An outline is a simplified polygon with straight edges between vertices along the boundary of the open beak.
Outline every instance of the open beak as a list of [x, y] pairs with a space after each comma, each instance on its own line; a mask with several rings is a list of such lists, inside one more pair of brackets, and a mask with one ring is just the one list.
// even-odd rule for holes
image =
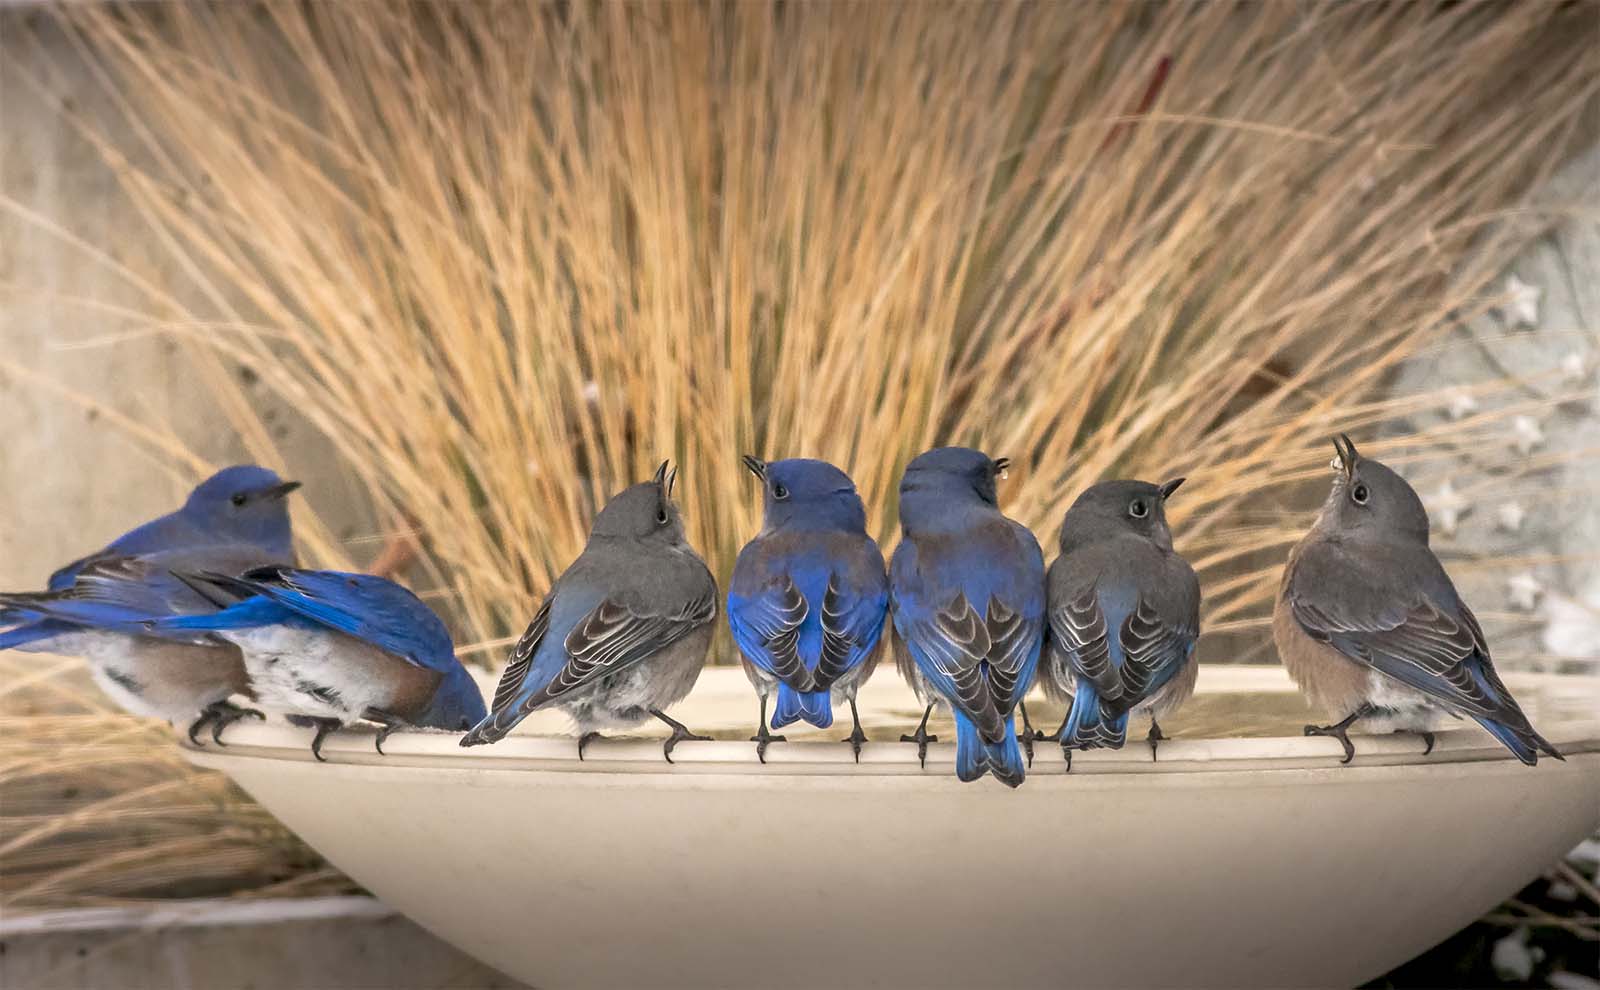
[[756, 477], [764, 482], [766, 477], [766, 473], [767, 467], [766, 463], [751, 455], [743, 455], [741, 459], [745, 467]]
[[1334, 441], [1339, 462], [1348, 478], [1352, 476], [1359, 461], [1359, 455], [1353, 443], [1347, 434], [1340, 433]]
[[302, 487], [302, 483], [298, 481], [286, 481], [270, 487], [261, 492], [264, 499], [281, 499]]
[[665, 491], [668, 485], [668, 471], [671, 460], [663, 460], [654, 474], [652, 479], [654, 483]]
[[1179, 477], [1168, 481], [1157, 487], [1163, 501], [1167, 500], [1185, 481], [1186, 477]]
[[1001, 478], [1006, 478], [1010, 463], [1009, 458], [1003, 457], [993, 459], [993, 468], [995, 475]]

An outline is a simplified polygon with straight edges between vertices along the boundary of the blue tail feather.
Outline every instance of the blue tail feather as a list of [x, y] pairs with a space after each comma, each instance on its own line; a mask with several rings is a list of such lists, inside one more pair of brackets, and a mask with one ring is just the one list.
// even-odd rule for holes
[[829, 691], [798, 692], [786, 684], [780, 683], [777, 688], [777, 699], [771, 723], [773, 729], [781, 728], [802, 719], [817, 728], [829, 728], [833, 722]]
[[1062, 738], [1062, 745], [1084, 749], [1103, 748], [1119, 749], [1124, 745], [1129, 716], [1127, 712], [1114, 716], [1109, 716], [1101, 704], [1094, 686], [1085, 680], [1080, 679]]
[[987, 773], [993, 774], [997, 779], [1011, 787], [1019, 787], [1025, 776], [1025, 767], [1023, 755], [1015, 734], [1012, 718], [1008, 716], [1005, 721], [1005, 736], [999, 743], [990, 743], [983, 740], [971, 720], [959, 712], [955, 716], [957, 732], [957, 777], [966, 783], [975, 780]]

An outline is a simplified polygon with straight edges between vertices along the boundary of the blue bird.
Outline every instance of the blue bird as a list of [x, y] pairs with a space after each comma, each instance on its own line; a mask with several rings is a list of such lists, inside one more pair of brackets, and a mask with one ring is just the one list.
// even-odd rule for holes
[[957, 730], [957, 776], [965, 782], [989, 773], [1013, 788], [1022, 784], [1026, 768], [1011, 717], [1035, 679], [1045, 627], [1045, 569], [1039, 544], [1030, 532], [998, 511], [995, 478], [1008, 464], [967, 448], [949, 447], [927, 451], [910, 462], [900, 485], [900, 516], [904, 535], [890, 562], [891, 610], [896, 637], [897, 666], [927, 707], [916, 733], [901, 738], [918, 744], [919, 758], [925, 759], [927, 744], [937, 738], [926, 734], [927, 720], [937, 702], [951, 707]]
[[1312, 528], [1290, 553], [1274, 612], [1274, 638], [1284, 666], [1312, 702], [1340, 719], [1329, 726], [1305, 726], [1306, 735], [1326, 735], [1339, 740], [1348, 764], [1355, 754], [1347, 731], [1356, 721], [1422, 736], [1430, 753], [1434, 742], [1432, 730], [1441, 714], [1474, 719], [1526, 765], [1536, 765], [1540, 753], [1562, 760], [1561, 754], [1536, 732], [1495, 671], [1483, 631], [1430, 548], [1428, 513], [1410, 485], [1387, 465], [1361, 456], [1343, 433], [1334, 443], [1338, 455], [1333, 486]]
[[379, 723], [376, 750], [395, 728], [421, 728], [464, 731], [485, 715], [485, 705], [476, 684], [455, 655], [451, 638], [442, 620], [407, 588], [373, 575], [272, 566], [250, 570], [236, 577], [216, 572], [177, 572], [177, 576], [221, 607], [210, 614], [183, 615], [146, 624], [159, 635], [209, 632], [241, 649], [253, 691], [264, 708], [284, 714], [291, 724], [316, 729], [310, 750], [319, 761], [325, 736], [359, 719]]
[[[242, 544], [258, 546], [274, 559], [289, 560], [293, 557], [291, 525], [284, 497], [300, 487], [300, 482], [284, 481], [270, 469], [252, 465], [239, 465], [221, 469], [194, 488], [181, 508], [132, 529], [100, 550], [62, 566], [49, 577], [46, 590], [61, 591], [71, 586], [78, 572], [103, 557], [122, 557], [190, 546], [225, 546]], [[0, 613], [0, 626], [26, 618], [10, 611]]]
[[492, 712], [460, 741], [463, 747], [497, 742], [532, 712], [553, 705], [570, 715], [579, 733], [578, 754], [607, 727], [632, 727], [653, 716], [673, 729], [662, 750], [667, 761], [679, 740], [702, 739], [662, 711], [688, 693], [699, 676], [715, 626], [717, 588], [709, 569], [686, 540], [679, 512], [671, 500], [673, 480], [664, 461], [651, 481], [633, 485], [612, 498], [597, 515], [584, 551], [556, 581], [510, 656], [490, 706]]
[[1192, 568], [1174, 551], [1163, 505], [1185, 479], [1179, 478], [1158, 486], [1140, 481], [1105, 481], [1083, 492], [1066, 513], [1060, 536], [1060, 554], [1048, 570], [1047, 589], [1050, 641], [1042, 680], [1048, 696], [1071, 704], [1057, 735], [1070, 768], [1071, 748], [1122, 748], [1131, 714], [1148, 712], [1152, 720], [1148, 739], [1153, 759], [1162, 736], [1157, 719], [1175, 710], [1192, 695], [1198, 671], [1193, 652], [1199, 635], [1200, 586]]
[[28, 651], [42, 650], [84, 657], [98, 686], [119, 706], [132, 714], [174, 721], [193, 718], [187, 733], [197, 743], [199, 731], [208, 724], [217, 743], [223, 728], [244, 716], [261, 717], [261, 712], [236, 706], [227, 700], [232, 695], [252, 695], [239, 649], [202, 634], [151, 636], [145, 624], [162, 618], [215, 611], [215, 603], [172, 574], [174, 569], [203, 567], [234, 573], [274, 562], [271, 554], [252, 544], [180, 548], [138, 555], [100, 554], [76, 569], [72, 583], [58, 591], [0, 594], [0, 604], [32, 616], [30, 623], [0, 637], [7, 645]]
[[763, 530], [741, 550], [733, 571], [727, 603], [728, 620], [746, 671], [761, 700], [756, 752], [762, 763], [769, 742], [784, 740], [768, 731], [766, 712], [769, 696], [776, 690], [777, 699], [770, 727], [776, 729], [803, 720], [821, 729], [833, 725], [832, 703], [837, 697], [849, 701], [854, 727], [848, 741], [858, 762], [864, 735], [856, 705], [857, 690], [872, 675], [888, 602], [888, 584], [882, 553], [865, 528], [865, 508], [849, 476], [832, 465], [818, 460], [792, 459], [766, 463], [747, 455], [742, 461], [763, 484]]

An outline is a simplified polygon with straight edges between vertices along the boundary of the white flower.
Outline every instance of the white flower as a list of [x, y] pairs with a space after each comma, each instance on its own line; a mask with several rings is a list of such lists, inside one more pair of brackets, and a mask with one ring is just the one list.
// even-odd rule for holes
[[1513, 444], [1520, 454], [1525, 456], [1545, 443], [1545, 434], [1539, 422], [1530, 415], [1517, 415], [1512, 422], [1512, 430], [1514, 435]]
[[1438, 529], [1447, 535], [1453, 536], [1456, 532], [1461, 518], [1470, 507], [1470, 502], [1466, 497], [1455, 490], [1452, 482], [1447, 478], [1440, 487], [1426, 501], [1428, 510]]
[[1560, 365], [1563, 383], [1575, 385], [1584, 382], [1590, 375], [1589, 363], [1584, 354], [1574, 350], [1563, 358]]
[[1518, 501], [1512, 501], [1503, 504], [1497, 509], [1496, 516], [1497, 525], [1505, 531], [1514, 533], [1520, 531], [1527, 513]]
[[1450, 419], [1458, 421], [1478, 411], [1479, 404], [1472, 394], [1464, 389], [1459, 388], [1451, 390], [1447, 410]]
[[1538, 600], [1544, 589], [1542, 585], [1531, 572], [1523, 571], [1511, 577], [1507, 582], [1508, 596], [1511, 606], [1519, 611], [1532, 612], [1536, 608]]
[[1543, 290], [1537, 286], [1522, 281], [1515, 273], [1508, 277], [1506, 284], [1506, 301], [1502, 307], [1502, 312], [1507, 320], [1513, 327], [1532, 328], [1537, 327], [1539, 320], [1539, 308]]

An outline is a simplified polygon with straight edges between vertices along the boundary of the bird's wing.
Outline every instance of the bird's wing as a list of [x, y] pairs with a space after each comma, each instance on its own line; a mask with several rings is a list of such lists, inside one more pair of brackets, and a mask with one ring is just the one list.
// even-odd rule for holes
[[669, 613], [650, 613], [612, 597], [604, 599], [572, 628], [563, 641], [565, 661], [548, 682], [517, 706], [524, 713], [532, 711], [556, 699], [595, 682], [602, 677], [620, 672], [670, 646], [713, 619], [716, 615], [715, 588], [713, 583], [709, 589]]
[[449, 634], [441, 619], [411, 592], [397, 584], [372, 576], [274, 566], [250, 571], [241, 576], [243, 582], [298, 616], [362, 640], [415, 666], [444, 673], [458, 666]]
[[887, 585], [881, 582], [881, 562], [879, 568], [880, 584], [863, 593], [853, 594], [841, 588], [842, 578], [837, 574], [830, 575], [822, 603], [822, 648], [814, 677], [817, 688], [827, 688], [851, 670], [865, 662], [877, 645], [882, 631], [888, 600]]
[[1369, 666], [1440, 701], [1463, 714], [1494, 718], [1504, 716], [1509, 696], [1488, 662], [1488, 648], [1476, 619], [1455, 594], [1441, 568], [1422, 568], [1421, 580], [1395, 580], [1395, 569], [1379, 564], [1364, 567], [1347, 553], [1326, 544], [1315, 544], [1301, 554], [1285, 590], [1293, 617], [1311, 638], [1327, 644], [1355, 662]]
[[495, 691], [490, 707], [490, 712], [498, 712], [509, 706], [522, 687], [525, 678], [536, 654], [548, 631], [553, 595], [547, 595], [527, 628], [513, 648]]
[[1164, 615], [1151, 598], [1141, 595], [1119, 630], [1118, 638], [1123, 660], [1120, 670], [1122, 694], [1115, 704], [1107, 705], [1114, 712], [1120, 713], [1151, 697], [1178, 673], [1189, 658], [1197, 631], [1184, 623], [1174, 621]]
[[897, 610], [896, 627], [912, 652], [924, 677], [961, 712], [971, 719], [985, 739], [996, 740], [1004, 735], [1004, 720], [982, 666], [994, 647], [988, 625], [963, 594], [959, 591], [945, 605], [930, 613], [913, 614], [905, 609]]
[[1107, 622], [1095, 584], [1088, 582], [1054, 606], [1048, 614], [1052, 638], [1072, 673], [1084, 678], [1094, 685], [1097, 696], [1108, 701], [1120, 698], [1123, 690], [1120, 674], [1112, 659]]
[[799, 653], [800, 630], [809, 612], [805, 597], [787, 574], [779, 574], [752, 595], [730, 592], [728, 599], [728, 621], [737, 645], [749, 661], [797, 691], [815, 691], [812, 674]]

